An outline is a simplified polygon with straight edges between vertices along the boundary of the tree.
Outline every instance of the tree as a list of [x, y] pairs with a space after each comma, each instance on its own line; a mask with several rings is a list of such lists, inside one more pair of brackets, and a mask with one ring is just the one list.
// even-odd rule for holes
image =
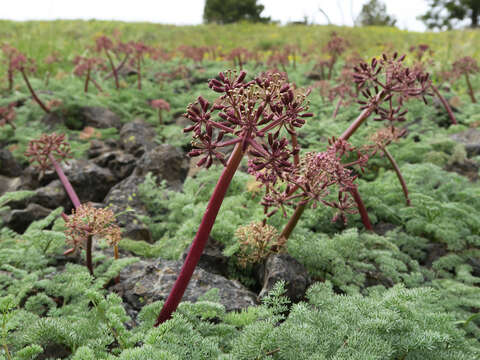
[[270, 21], [270, 18], [261, 17], [260, 15], [264, 9], [264, 5], [257, 4], [257, 0], [206, 0], [203, 17], [205, 23], [214, 23], [225, 24], [237, 22], [243, 20], [253, 22], [261, 22], [265, 23]]
[[364, 4], [356, 22], [362, 26], [395, 26], [396, 19], [386, 13], [386, 5], [378, 0], [370, 0], [368, 3]]
[[418, 18], [423, 21], [429, 29], [437, 28], [442, 30], [445, 29], [450, 29], [458, 25], [462, 20], [469, 19], [471, 28], [478, 28], [480, 19], [480, 0], [428, 0], [430, 9], [422, 16]]

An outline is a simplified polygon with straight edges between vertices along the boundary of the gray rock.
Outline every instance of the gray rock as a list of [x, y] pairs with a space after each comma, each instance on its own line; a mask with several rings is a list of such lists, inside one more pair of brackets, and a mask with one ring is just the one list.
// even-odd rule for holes
[[472, 157], [480, 154], [480, 130], [473, 128], [468, 129], [462, 132], [451, 135], [450, 138], [455, 141], [459, 143], [464, 144], [467, 152], [467, 157]]
[[134, 121], [128, 123], [123, 126], [120, 131], [120, 142], [122, 147], [128, 152], [137, 157], [142, 156], [146, 151], [150, 151], [157, 145], [154, 140], [156, 135], [155, 128], [140, 118], [136, 118]]
[[[136, 177], [133, 173], [131, 176], [125, 179], [111, 188], [106, 197], [104, 202], [114, 213], [118, 214], [122, 212], [122, 214], [117, 216], [117, 222], [123, 229], [123, 236], [136, 240], [143, 240], [149, 242], [153, 242], [152, 235], [147, 225], [146, 225], [139, 219], [138, 215], [148, 215], [144, 205], [138, 197], [138, 185], [144, 182], [145, 178], [143, 177]], [[128, 209], [134, 210], [125, 212]]]
[[46, 124], [50, 129], [59, 124], [64, 124], [67, 128], [75, 130], [80, 130], [87, 126], [103, 129], [108, 128], [112, 128], [120, 129], [123, 124], [119, 116], [108, 109], [100, 107], [92, 107], [87, 106], [83, 107], [72, 107], [64, 109], [60, 109], [47, 114], [42, 118], [42, 122]]
[[136, 163], [136, 158], [132, 155], [119, 150], [104, 153], [94, 159], [93, 158], [93, 162], [101, 167], [108, 168], [112, 173], [116, 179], [116, 181], [120, 181], [131, 175], [135, 167]]
[[157, 178], [158, 185], [162, 180], [166, 181], [168, 186], [177, 190], [180, 190], [188, 172], [190, 159], [182, 151], [168, 144], [162, 144], [150, 151], [145, 153], [139, 161], [135, 170], [135, 176], [141, 177], [150, 172]]
[[280, 254], [273, 254], [268, 257], [263, 267], [260, 271], [260, 279], [263, 286], [258, 296], [259, 301], [272, 290], [276, 282], [283, 280], [286, 284], [286, 296], [294, 302], [297, 302], [303, 299], [307, 288], [311, 282], [310, 278], [307, 271], [304, 266], [288, 254], [284, 253]]
[[113, 112], [108, 109], [100, 107], [87, 107], [81, 107], [81, 113], [83, 116], [84, 126], [89, 126], [102, 129], [109, 128], [115, 128], [119, 130], [123, 125], [121, 120], [119, 116]]
[[0, 149], [0, 175], [11, 177], [16, 177], [20, 176], [22, 172], [22, 168], [18, 162], [14, 158], [10, 151], [7, 149]]
[[0, 175], [0, 195], [2, 195], [8, 192], [11, 192], [16, 191], [21, 189], [22, 183], [21, 178], [19, 177], [11, 178]]
[[113, 185], [117, 182], [115, 177], [109, 169], [103, 168], [89, 161], [81, 159], [83, 160], [72, 160], [67, 164], [63, 163], [62, 167], [65, 173], [75, 190], [82, 203], [87, 202], [102, 202], [105, 197]]
[[37, 204], [29, 204], [26, 209], [18, 210], [18, 209], [10, 211], [6, 216], [4, 220], [5, 225], [18, 233], [23, 233], [33, 221], [39, 220], [49, 215], [51, 210]]
[[479, 177], [479, 171], [480, 167], [478, 163], [471, 159], [466, 158], [461, 161], [455, 161], [452, 163], [448, 164], [445, 168], [446, 171], [455, 172], [470, 179], [470, 181], [477, 181]]
[[[203, 269], [208, 272], [225, 276], [227, 275], [228, 265], [228, 258], [225, 256], [223, 254], [224, 245], [214, 240], [210, 236], [197, 266]], [[190, 247], [184, 251], [181, 257], [182, 262], [186, 259]]]
[[87, 156], [89, 159], [98, 157], [104, 153], [109, 152], [113, 150], [117, 147], [115, 142], [109, 142], [109, 143], [96, 139], [94, 139], [90, 141], [90, 147], [88, 151], [87, 152]]
[[[114, 289], [124, 298], [127, 303], [137, 310], [141, 309], [144, 305], [160, 300], [166, 299], [180, 271], [182, 265], [181, 261], [159, 260], [154, 261], [141, 261], [131, 265], [121, 271], [119, 284], [115, 285]], [[219, 289], [220, 302], [224, 305], [227, 311], [240, 310], [256, 304], [255, 294], [247, 289], [237, 281], [228, 279], [222, 276], [209, 273], [198, 267], [193, 274], [192, 278], [184, 294], [182, 301], [187, 301], [194, 302], [209, 290], [215, 288]]]
[[31, 198], [27, 199], [27, 203], [35, 203], [50, 209], [54, 209], [61, 206], [67, 211], [74, 207], [69, 199], [67, 194], [60, 181], [61, 180], [55, 180], [43, 187], [41, 187], [35, 190], [35, 195]]

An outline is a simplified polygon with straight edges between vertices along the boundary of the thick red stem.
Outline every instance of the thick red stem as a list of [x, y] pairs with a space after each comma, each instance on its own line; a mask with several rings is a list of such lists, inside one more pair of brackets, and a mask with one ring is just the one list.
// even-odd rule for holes
[[49, 158], [52, 163], [61, 182], [64, 188], [72, 202], [75, 208], [77, 208], [81, 205], [79, 198], [65, 174], [59, 164], [51, 154], [50, 153]]
[[438, 88], [431, 84], [431, 87], [433, 91], [443, 105], [450, 119], [452, 124], [456, 125], [457, 123], [456, 119], [450, 106], [447, 101], [439, 91]]
[[22, 68], [20, 71], [29, 90], [34, 100], [47, 114], [51, 112], [50, 111], [43, 103], [38, 97], [34, 91], [28, 79], [24, 70]]
[[103, 90], [97, 82], [96, 80], [91, 77], [90, 76], [90, 80], [95, 86], [99, 92], [103, 92]]
[[142, 88], [141, 81], [141, 60], [139, 57], [137, 60], [137, 67], [138, 85], [137, 85], [139, 90], [143, 89]]
[[288, 239], [303, 213], [306, 207], [306, 204], [301, 204], [296, 207], [296, 208], [294, 212], [290, 218], [287, 224], [280, 235], [280, 238], [284, 238], [285, 240], [289, 240]]
[[94, 275], [93, 271], [92, 256], [92, 236], [88, 236], [87, 238], [86, 247], [86, 265], [89, 271], [92, 276]]
[[410, 206], [411, 204], [409, 197], [409, 194], [407, 186], [402, 174], [398, 165], [393, 157], [387, 149], [388, 148], [383, 148], [383, 150], [386, 156], [389, 160], [396, 173], [398, 179], [401, 185], [406, 201], [407, 206]]
[[348, 140], [350, 137], [363, 123], [371, 114], [375, 109], [376, 107], [385, 96], [386, 94], [383, 89], [377, 94], [375, 104], [375, 106], [371, 106], [363, 110], [362, 112], [357, 118], [345, 131], [340, 137], [340, 139], [344, 140]]
[[370, 221], [367, 210], [359, 193], [358, 190], [357, 186], [354, 186], [350, 191], [351, 194], [353, 198], [357, 205], [358, 210], [365, 228], [369, 231], [373, 231], [373, 228]]
[[[298, 146], [297, 135], [294, 133], [295, 134], [291, 134], [292, 147], [294, 151], [296, 148], [297, 150]], [[294, 156], [294, 165], [297, 166], [299, 165], [300, 161], [300, 155], [299, 150]]]
[[176, 309], [181, 300], [196, 267], [199, 261], [224, 198], [232, 179], [240, 163], [244, 153], [240, 143], [236, 145], [227, 165], [223, 171], [218, 181], [210, 199], [198, 230], [183, 265], [180, 273], [160, 313], [154, 326], [157, 326], [171, 318], [172, 314]]

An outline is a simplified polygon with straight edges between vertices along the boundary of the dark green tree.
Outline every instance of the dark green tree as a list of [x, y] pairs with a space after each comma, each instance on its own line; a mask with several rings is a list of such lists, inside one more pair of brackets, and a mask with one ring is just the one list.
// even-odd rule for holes
[[205, 23], [213, 23], [226, 24], [240, 21], [261, 22], [265, 23], [270, 21], [270, 18], [262, 17], [260, 15], [264, 9], [264, 5], [257, 4], [257, 0], [206, 0], [205, 4], [203, 17]]
[[386, 9], [386, 5], [380, 1], [376, 0], [371, 0], [362, 6], [362, 9], [357, 19], [356, 23], [362, 26], [395, 26], [396, 22], [395, 18], [387, 14]]
[[470, 28], [478, 28], [480, 19], [480, 0], [428, 0], [430, 9], [423, 15], [419, 19], [423, 21], [429, 29], [450, 29], [458, 25], [462, 21], [468, 19], [470, 22]]

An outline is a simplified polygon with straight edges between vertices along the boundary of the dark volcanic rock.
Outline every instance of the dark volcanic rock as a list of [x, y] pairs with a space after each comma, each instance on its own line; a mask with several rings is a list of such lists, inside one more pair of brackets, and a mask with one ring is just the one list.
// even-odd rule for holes
[[145, 153], [139, 161], [134, 171], [135, 176], [142, 177], [151, 172], [157, 179], [158, 184], [163, 180], [167, 181], [167, 186], [175, 189], [180, 190], [188, 172], [189, 168], [189, 158], [180, 150], [168, 144], [163, 144], [156, 147], [151, 151]]
[[459, 143], [464, 144], [467, 152], [468, 157], [477, 156], [475, 155], [480, 155], [480, 129], [472, 128], [456, 134], [451, 135], [450, 138]]
[[60, 180], [55, 180], [43, 187], [41, 187], [35, 190], [35, 195], [27, 200], [28, 203], [34, 203], [38, 204], [47, 208], [54, 209], [61, 206], [66, 210], [74, 207], [67, 195]]
[[[208, 272], [225, 276], [227, 275], [228, 259], [223, 253], [224, 245], [214, 240], [213, 238], [209, 237], [208, 241], [202, 254], [199, 261], [198, 266]], [[190, 247], [184, 251], [181, 257], [182, 262], [186, 259]]]
[[11, 178], [0, 175], [0, 195], [2, 195], [7, 192], [11, 192], [19, 190], [21, 188], [22, 182], [20, 177]]
[[480, 167], [478, 163], [468, 158], [467, 158], [462, 161], [456, 161], [446, 166], [445, 170], [452, 172], [455, 172], [470, 179], [472, 181], [478, 180], [479, 176], [479, 171]]
[[103, 129], [108, 128], [113, 128], [120, 129], [123, 125], [119, 116], [108, 109], [100, 107], [91, 107], [87, 106], [83, 107], [73, 107], [57, 110], [45, 115], [41, 121], [51, 128], [59, 124], [64, 124], [67, 128], [75, 130], [80, 130], [87, 126]]
[[294, 302], [302, 300], [311, 281], [307, 271], [304, 266], [288, 254], [284, 253], [280, 254], [273, 254], [268, 257], [264, 265], [260, 271], [260, 282], [264, 285], [258, 296], [258, 300], [262, 298], [270, 292], [275, 284], [279, 281], [283, 280], [286, 284], [286, 296]]
[[20, 176], [22, 172], [22, 168], [18, 162], [14, 158], [11, 153], [8, 149], [0, 149], [0, 175], [11, 177], [16, 177]]
[[78, 195], [82, 203], [87, 202], [102, 202], [105, 197], [111, 188], [116, 183], [116, 179], [109, 169], [100, 167], [92, 162], [83, 159], [81, 160], [72, 160], [67, 164], [63, 163], [62, 166], [65, 173]]
[[[149, 242], [153, 241], [151, 233], [147, 225], [146, 225], [139, 219], [138, 215], [148, 215], [144, 205], [137, 196], [138, 192], [138, 185], [144, 182], [145, 178], [132, 175], [111, 188], [104, 201], [105, 204], [115, 213], [126, 212], [117, 216], [117, 222], [123, 229], [123, 236], [136, 240], [143, 240]], [[135, 211], [124, 212], [128, 209], [131, 209]]]
[[96, 139], [94, 139], [90, 141], [90, 147], [88, 151], [87, 150], [87, 155], [89, 159], [98, 157], [104, 153], [112, 151], [116, 149], [117, 148], [117, 144], [113, 141], [104, 141], [106, 142]]
[[5, 223], [8, 227], [12, 229], [18, 233], [23, 233], [28, 227], [34, 221], [42, 219], [50, 214], [51, 210], [37, 204], [29, 204], [26, 209], [18, 210], [12, 210], [5, 218]]
[[137, 118], [133, 121], [128, 123], [123, 126], [120, 131], [120, 142], [122, 147], [128, 152], [137, 157], [142, 156], [146, 151], [150, 151], [157, 145], [154, 140], [156, 134], [153, 126], [147, 123], [142, 118]]
[[[129, 266], [122, 271], [119, 284], [114, 286], [114, 290], [120, 294], [134, 309], [139, 310], [146, 304], [156, 301], [166, 299], [180, 271], [182, 262], [178, 261], [160, 260], [154, 261], [141, 261]], [[228, 279], [222, 276], [209, 273], [198, 267], [193, 274], [192, 278], [184, 294], [182, 301], [187, 301], [194, 302], [209, 290], [213, 288], [219, 288], [220, 303], [224, 305], [227, 311], [240, 310], [256, 304], [255, 294], [248, 290], [237, 281]]]
[[92, 160], [101, 167], [108, 168], [116, 178], [116, 181], [120, 181], [131, 175], [135, 167], [136, 163], [136, 158], [132, 155], [119, 150], [104, 153]]
[[81, 107], [81, 113], [83, 117], [84, 121], [84, 126], [89, 126], [102, 129], [107, 128], [115, 128], [119, 130], [123, 125], [119, 116], [108, 109], [100, 107], [87, 107]]

